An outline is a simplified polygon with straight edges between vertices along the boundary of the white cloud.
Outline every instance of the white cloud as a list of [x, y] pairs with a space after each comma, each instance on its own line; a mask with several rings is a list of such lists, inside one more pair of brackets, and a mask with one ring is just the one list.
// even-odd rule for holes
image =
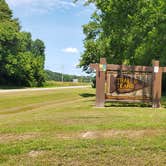
[[56, 8], [68, 9], [71, 8], [75, 7], [76, 5], [74, 2], [73, 4], [73, 0], [6, 0], [10, 7], [15, 8], [15, 9], [20, 8], [25, 11], [26, 10], [28, 10], [30, 14], [32, 11], [32, 13], [37, 12], [42, 13], [46, 13]]
[[75, 6], [75, 4], [71, 1], [73, 0], [5, 0], [9, 3], [8, 4], [16, 7], [19, 6], [30, 5], [30, 6], [34, 5], [39, 6], [47, 6], [45, 7], [50, 6], [54, 6], [58, 5], [65, 6]]
[[62, 50], [62, 51], [66, 53], [70, 53], [74, 54], [79, 53], [79, 52], [77, 48], [69, 47]]
[[[76, 3], [73, 2], [73, 0], [6, 0], [9, 5], [13, 11], [18, 11], [24, 16], [31, 16], [34, 14], [40, 15], [43, 14], [49, 13], [57, 9], [61, 9], [63, 11], [67, 9], [71, 9], [77, 7], [82, 7], [86, 0], [80, 0]], [[92, 13], [93, 9], [91, 4], [88, 8], [84, 8], [77, 13], [77, 16], [84, 15], [91, 13]]]

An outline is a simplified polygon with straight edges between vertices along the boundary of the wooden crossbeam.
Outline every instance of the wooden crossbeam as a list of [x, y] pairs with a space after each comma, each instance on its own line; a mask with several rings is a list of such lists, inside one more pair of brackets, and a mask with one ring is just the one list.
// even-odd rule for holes
[[164, 72], [166, 72], [166, 67], [161, 67], [162, 72], [166, 73]]
[[133, 71], [148, 72], [152, 72], [153, 71], [153, 67], [145, 66], [132, 66], [120, 65], [108, 64], [107, 66], [107, 70], [113, 70], [118, 71], [116, 70], [129, 71]]

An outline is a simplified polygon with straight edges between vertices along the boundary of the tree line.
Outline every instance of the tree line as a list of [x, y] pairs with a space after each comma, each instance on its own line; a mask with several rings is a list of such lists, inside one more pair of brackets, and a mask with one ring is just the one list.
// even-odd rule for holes
[[75, 79], [78, 79], [79, 82], [90, 82], [92, 79], [92, 77], [88, 76], [80, 76], [65, 74], [62, 75], [62, 73], [55, 72], [49, 71], [51, 70], [46, 70], [46, 80], [51, 81], [51, 80], [58, 81], [71, 82]]
[[45, 80], [44, 62], [45, 60], [45, 47], [44, 43], [40, 39], [32, 40], [31, 33], [27, 32], [21, 31], [21, 27], [19, 23], [19, 20], [13, 18], [13, 14], [9, 7], [5, 1], [6, 0], [0, 0], [0, 84], [2, 85], [6, 85], [29, 86], [29, 87], [36, 86], [42, 86]]

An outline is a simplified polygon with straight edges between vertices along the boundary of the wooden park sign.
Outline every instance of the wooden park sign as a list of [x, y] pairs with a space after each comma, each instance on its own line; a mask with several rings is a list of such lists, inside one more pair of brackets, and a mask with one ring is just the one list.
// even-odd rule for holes
[[160, 106], [161, 91], [162, 77], [162, 73], [166, 71], [166, 67], [160, 67], [159, 65], [159, 61], [152, 61], [153, 66], [131, 66], [121, 65], [107, 64], [105, 58], [101, 58], [100, 60], [100, 64], [91, 64], [90, 66], [91, 68], [96, 70], [96, 106], [99, 107], [104, 107], [104, 103], [107, 101], [114, 101], [135, 102], [147, 102], [152, 103], [152, 107], [157, 108], [161, 107]]

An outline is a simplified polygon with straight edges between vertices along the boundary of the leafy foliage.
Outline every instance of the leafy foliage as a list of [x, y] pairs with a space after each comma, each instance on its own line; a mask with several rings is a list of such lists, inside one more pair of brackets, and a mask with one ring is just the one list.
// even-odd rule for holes
[[37, 39], [38, 40], [33, 41], [30, 33], [20, 31], [20, 27], [19, 23], [17, 19], [13, 19], [12, 15], [12, 11], [9, 8], [7, 4], [4, 0], [0, 0], [0, 64], [1, 68], [0, 73], [0, 84], [7, 85], [31, 86], [42, 86], [44, 82], [45, 78], [44, 69], [45, 53], [45, 48], [44, 44], [41, 40]]
[[88, 0], [87, 4], [93, 3], [96, 7], [96, 10], [93, 14], [89, 23], [83, 26], [83, 30], [86, 37], [84, 41], [85, 52], [83, 54], [80, 62], [80, 66], [86, 71], [88, 71], [89, 64], [99, 62], [100, 57], [106, 57], [108, 63], [128, 64], [137, 65], [150, 65], [152, 60], [153, 59], [160, 60], [161, 65], [166, 65], [165, 56], [166, 58], [166, 49], [165, 45], [166, 41], [166, 1], [160, 0], [149, 0], [151, 1], [143, 0]]

